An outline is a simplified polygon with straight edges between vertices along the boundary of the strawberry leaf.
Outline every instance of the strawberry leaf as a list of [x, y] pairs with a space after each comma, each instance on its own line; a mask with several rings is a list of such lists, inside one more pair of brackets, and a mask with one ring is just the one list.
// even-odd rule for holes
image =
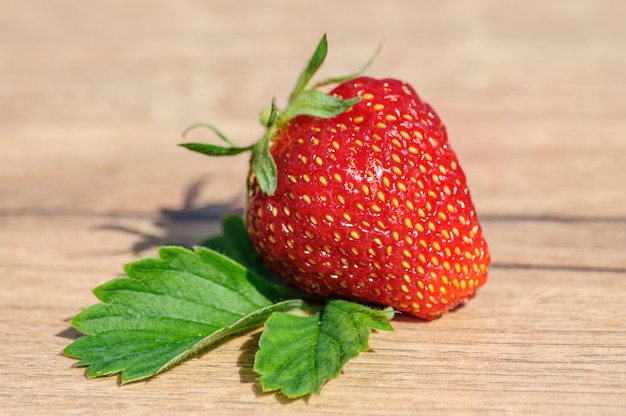
[[179, 145], [192, 151], [196, 152], [210, 156], [231, 156], [250, 151], [253, 147], [227, 147], [204, 143], [185, 143]]
[[318, 44], [315, 51], [309, 61], [307, 65], [300, 75], [295, 87], [290, 97], [289, 101], [290, 105], [300, 93], [305, 90], [311, 79], [322, 65], [327, 55], [328, 47], [326, 34], [324, 34]]
[[186, 143], [180, 144], [180, 146], [196, 152], [210, 156], [228, 156], [235, 155], [252, 150], [253, 146], [243, 147], [238, 146], [216, 127], [208, 123], [195, 123], [184, 130], [182, 136], [185, 137], [189, 132], [198, 128], [207, 128], [214, 132], [217, 136], [230, 146], [221, 146], [203, 143]]
[[265, 124], [266, 127], [270, 127], [273, 126], [279, 113], [278, 107], [277, 107], [275, 98], [274, 100], [273, 98], [271, 105], [269, 115]]
[[389, 321], [393, 315], [393, 310], [378, 311], [356, 303], [339, 300], [332, 300], [327, 303], [322, 311], [306, 317], [296, 316], [277, 312], [266, 321], [265, 330], [259, 340], [259, 350], [255, 358], [254, 369], [260, 376], [261, 385], [265, 391], [280, 390], [286, 397], [295, 398], [318, 392], [326, 381], [337, 376], [346, 363], [360, 352], [368, 349], [368, 340], [371, 329], [393, 331]]
[[341, 83], [359, 76], [363, 73], [371, 66], [378, 56], [382, 50], [383, 45], [382, 41], [377, 48], [374, 53], [370, 58], [360, 69], [355, 72], [348, 75], [327, 78], [318, 82], [311, 87], [313, 89], [318, 88], [332, 84]]
[[217, 136], [225, 142], [234, 147], [237, 145], [231, 140], [222, 132], [216, 127], [211, 124], [207, 123], [194, 123], [185, 129], [182, 134], [184, 139], [188, 133], [193, 130], [200, 128], [205, 128], [209, 129], [214, 132]]
[[[121, 383], [133, 382], [154, 376], [213, 346], [226, 338], [266, 324], [267, 330], [261, 337], [254, 367], [261, 377], [261, 384], [266, 391], [280, 390], [290, 398], [318, 392], [327, 380], [337, 375], [348, 361], [366, 349], [370, 329], [393, 330], [389, 322], [393, 315], [393, 309], [378, 311], [352, 302], [337, 300], [326, 301], [322, 311], [305, 317], [301, 314], [320, 309], [324, 303], [308, 305], [299, 299], [281, 300], [278, 293], [299, 296], [303, 293], [285, 291], [285, 286], [273, 285], [233, 260], [205, 247], [198, 247], [193, 251], [179, 247], [161, 247], [158, 258], [147, 258], [125, 265], [126, 276], [110, 281], [93, 290], [100, 302], [86, 309], [71, 321], [72, 325], [87, 336], [78, 339], [64, 349], [64, 355], [79, 359], [75, 366], [87, 366], [86, 375], [91, 378], [121, 373]], [[223, 224], [225, 235], [207, 240], [207, 245], [220, 249], [252, 266], [247, 232], [240, 217], [227, 217]], [[244, 246], [236, 248], [236, 240]], [[296, 311], [299, 316], [287, 315]]]
[[241, 217], [232, 215], [224, 218], [222, 222], [222, 234], [208, 239], [203, 242], [202, 246], [209, 248], [222, 254], [237, 262], [259, 276], [274, 284], [282, 284], [282, 282], [271, 272], [265, 267], [262, 260], [256, 251], [242, 218]]
[[283, 311], [302, 305], [301, 300], [279, 301], [279, 296], [270, 284], [235, 262], [207, 248], [197, 248], [193, 251], [177, 247], [162, 247], [159, 252], [160, 258], [147, 258], [125, 266], [126, 277], [115, 279], [95, 289], [95, 296], [103, 302], [89, 307], [72, 320], [72, 325], [87, 336], [77, 340], [63, 350], [66, 355], [79, 359], [76, 366], [88, 366], [87, 372], [88, 378], [120, 373], [122, 383], [148, 378], [173, 366], [231, 335], [262, 325], [266, 318], [276, 311]]
[[252, 160], [252, 169], [262, 191], [269, 195], [273, 195], [275, 193], [277, 185], [277, 168], [275, 162], [272, 157], [270, 151], [270, 135], [266, 133], [254, 146]]
[[285, 112], [281, 114], [276, 124], [282, 125], [298, 115], [309, 115], [322, 118], [331, 118], [346, 111], [361, 100], [359, 97], [347, 100], [340, 99], [326, 94], [317, 90], [306, 90], [296, 96]]

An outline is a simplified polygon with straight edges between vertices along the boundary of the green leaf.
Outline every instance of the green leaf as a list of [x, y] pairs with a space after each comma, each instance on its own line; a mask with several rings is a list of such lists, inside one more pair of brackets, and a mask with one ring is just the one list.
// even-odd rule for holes
[[381, 42], [377, 48], [374, 53], [370, 58], [360, 69], [353, 73], [343, 76], [334, 77], [328, 78], [318, 82], [312, 87], [313, 89], [322, 87], [328, 85], [340, 83], [355, 78], [359, 76], [367, 70], [373, 63], [380, 53], [384, 44]]
[[276, 100], [274, 98], [271, 103], [271, 108], [265, 108], [261, 113], [260, 119], [261, 123], [264, 127], [268, 128], [274, 125], [276, 119], [279, 113], [279, 110], [276, 104]]
[[222, 254], [232, 259], [272, 284], [274, 289], [280, 294], [282, 298], [293, 298], [304, 299], [318, 302], [324, 300], [321, 297], [303, 292], [293, 287], [285, 285], [277, 276], [266, 268], [261, 258], [256, 251], [241, 217], [232, 215], [225, 217], [222, 222], [222, 234], [208, 239], [202, 243], [202, 246], [209, 248]]
[[180, 144], [180, 146], [196, 152], [211, 156], [228, 156], [235, 155], [252, 150], [253, 146], [243, 147], [239, 147], [233, 142], [223, 133], [219, 129], [212, 125], [207, 123], [194, 123], [183, 131], [183, 138], [191, 131], [200, 128], [207, 128], [211, 130], [220, 138], [230, 146], [221, 146], [203, 143], [186, 143]]
[[209, 248], [222, 254], [230, 258], [245, 267], [249, 270], [262, 277], [274, 284], [281, 284], [281, 281], [271, 272], [265, 267], [262, 260], [256, 251], [242, 218], [238, 216], [226, 216], [222, 222], [222, 234], [211, 238], [203, 242], [202, 246]]
[[327, 38], [326, 34], [324, 34], [318, 44], [314, 53], [310, 59], [307, 65], [300, 75], [295, 87], [290, 97], [289, 102], [290, 103], [304, 90], [305, 90], [310, 80], [321, 66], [326, 58], [328, 49]]
[[279, 117], [277, 124], [284, 123], [299, 115], [309, 115], [322, 118], [331, 118], [346, 111], [361, 100], [359, 97], [347, 100], [340, 99], [329, 95], [317, 90], [308, 90], [299, 94], [286, 110]]
[[268, 316], [277, 311], [283, 311], [302, 305], [300, 300], [278, 302], [279, 296], [270, 284], [230, 259], [206, 248], [197, 248], [193, 251], [177, 247], [162, 247], [159, 252], [160, 258], [147, 258], [125, 266], [126, 277], [115, 279], [95, 289], [94, 294], [102, 302], [89, 307], [72, 320], [72, 325], [87, 336], [75, 341], [63, 350], [66, 355], [80, 359], [76, 365], [88, 366], [87, 375], [93, 377], [121, 373], [121, 382], [128, 382], [148, 378], [211, 346], [232, 334], [260, 326]]
[[184, 143], [179, 145], [188, 149], [192, 151], [211, 156], [230, 156], [240, 154], [252, 150], [253, 146], [243, 147], [227, 147], [204, 143]]
[[389, 321], [394, 312], [390, 309], [379, 311], [351, 302], [340, 300], [330, 300], [321, 312], [305, 317], [296, 316], [283, 313], [275, 313], [265, 323], [266, 328], [259, 340], [259, 350], [255, 358], [254, 369], [260, 376], [261, 385], [265, 391], [280, 390], [286, 397], [295, 398], [314, 393], [318, 393], [326, 381], [337, 376], [346, 363], [360, 352], [368, 349], [370, 329], [393, 331]]
[[238, 146], [232, 141], [223, 133], [216, 127], [211, 124], [207, 123], [194, 123], [185, 129], [182, 134], [184, 139], [189, 132], [198, 128], [207, 128], [211, 130], [220, 138], [227, 143], [233, 147]]
[[273, 98], [271, 105], [270, 112], [266, 125], [266, 127], [270, 127], [274, 124], [279, 113], [278, 107], [277, 107], [275, 98], [274, 100]]
[[262, 191], [271, 196], [275, 193], [277, 185], [277, 168], [270, 151], [270, 134], [268, 133], [260, 140], [256, 144], [253, 149], [252, 167], [257, 180]]

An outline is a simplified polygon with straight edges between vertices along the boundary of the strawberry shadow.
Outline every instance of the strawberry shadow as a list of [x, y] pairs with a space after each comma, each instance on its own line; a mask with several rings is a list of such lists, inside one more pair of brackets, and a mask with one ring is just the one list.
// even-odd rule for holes
[[148, 233], [139, 229], [127, 226], [120, 223], [111, 223], [98, 227], [98, 229], [121, 232], [133, 235], [141, 239], [132, 245], [131, 249], [134, 254], [140, 254], [148, 250], [167, 245], [176, 245], [191, 248], [212, 236], [220, 233], [221, 223], [222, 218], [228, 215], [243, 215], [243, 208], [239, 198], [230, 202], [203, 204], [199, 203], [200, 196], [203, 188], [208, 182], [209, 178], [203, 177], [192, 181], [185, 190], [182, 203], [179, 207], [175, 208], [164, 207], [159, 210], [157, 219], [152, 223], [160, 231], [156, 233]]

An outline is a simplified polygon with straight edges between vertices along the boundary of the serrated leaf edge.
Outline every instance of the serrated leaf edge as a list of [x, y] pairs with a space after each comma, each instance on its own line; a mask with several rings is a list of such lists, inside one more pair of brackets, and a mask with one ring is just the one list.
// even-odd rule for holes
[[[337, 371], [322, 380], [318, 380], [318, 375], [313, 373], [314, 381], [314, 386], [312, 390], [301, 394], [297, 393], [293, 394], [282, 386], [278, 387], [263, 385], [264, 380], [263, 375], [259, 371], [255, 361], [254, 369], [260, 377], [261, 386], [266, 392], [278, 391], [289, 399], [293, 399], [319, 393], [325, 384], [330, 380], [337, 377], [349, 361], [355, 358], [362, 352], [369, 350], [369, 338], [373, 330], [379, 330], [392, 331], [394, 330], [390, 322], [395, 313], [392, 308], [386, 308], [382, 310], [374, 309], [355, 302], [338, 299], [329, 299], [323, 310], [312, 315], [302, 317], [311, 319], [316, 314], [318, 318], [318, 330], [316, 338], [323, 334], [332, 338], [329, 334], [324, 333], [324, 313], [329, 306], [338, 309], [344, 315], [346, 320], [351, 324], [357, 334], [359, 333], [359, 328], [356, 323], [358, 320], [353, 316], [358, 313], [365, 314], [370, 318], [369, 323], [362, 325], [367, 331], [363, 340], [359, 339], [356, 343], [357, 348], [356, 351], [351, 351], [340, 360]], [[356, 305], [361, 308], [361, 311], [349, 311], [341, 306], [349, 304], [352, 306]], [[317, 356], [318, 350], [316, 343], [313, 353], [313, 357]]]

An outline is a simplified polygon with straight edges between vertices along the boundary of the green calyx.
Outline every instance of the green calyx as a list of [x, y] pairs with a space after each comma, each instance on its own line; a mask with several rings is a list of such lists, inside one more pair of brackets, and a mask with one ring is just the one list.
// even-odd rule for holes
[[320, 87], [343, 82], [358, 76], [368, 68], [380, 51], [380, 46], [368, 62], [358, 71], [350, 75], [325, 79], [310, 86], [311, 80], [326, 59], [328, 49], [327, 38], [324, 34], [307, 65], [298, 78], [296, 85], [289, 98], [288, 104], [284, 111], [280, 111], [273, 99], [270, 108], [264, 110], [261, 114], [261, 123], [266, 129], [265, 133], [262, 138], [252, 145], [245, 147], [239, 147], [218, 129], [209, 123], [197, 123], [190, 126], [183, 132], [183, 138], [190, 131], [200, 127], [209, 128], [228, 145], [224, 146], [202, 143], [182, 143], [181, 147], [211, 156], [229, 156], [252, 151], [252, 168], [262, 191], [269, 195], [274, 195], [277, 185], [277, 172], [276, 165], [271, 155], [271, 147], [274, 140], [293, 118], [300, 115], [307, 115], [320, 118], [331, 118], [346, 111], [357, 103], [361, 99], [357, 98], [345, 100], [331, 96], [319, 90]]

